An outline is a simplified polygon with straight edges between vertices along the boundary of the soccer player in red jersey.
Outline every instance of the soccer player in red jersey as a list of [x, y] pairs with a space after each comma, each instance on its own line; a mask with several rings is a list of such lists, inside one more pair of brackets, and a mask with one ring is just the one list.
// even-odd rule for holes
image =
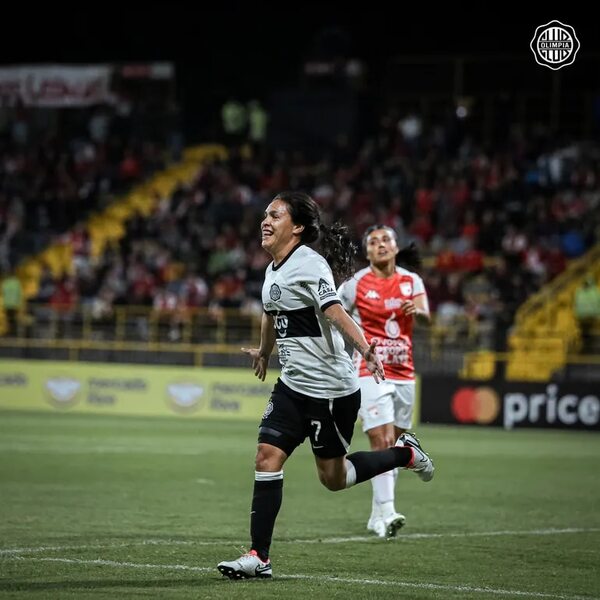
[[[363, 237], [363, 248], [369, 261], [369, 266], [359, 271], [340, 286], [339, 295], [344, 307], [362, 327], [368, 340], [377, 340], [376, 351], [384, 366], [385, 380], [378, 385], [374, 383], [362, 357], [355, 352], [355, 363], [358, 369], [361, 392], [361, 407], [359, 415], [373, 451], [393, 446], [398, 436], [412, 428], [413, 411], [415, 396], [415, 373], [412, 348], [412, 333], [415, 319], [429, 324], [430, 316], [427, 294], [421, 277], [413, 271], [397, 266], [397, 261], [414, 269], [419, 263], [419, 256], [414, 244], [399, 250], [395, 231], [388, 226], [375, 225], [367, 229]], [[395, 510], [395, 484], [397, 469], [380, 474], [372, 479], [373, 495], [372, 512], [366, 527], [381, 537], [393, 537], [404, 524], [406, 518]]]

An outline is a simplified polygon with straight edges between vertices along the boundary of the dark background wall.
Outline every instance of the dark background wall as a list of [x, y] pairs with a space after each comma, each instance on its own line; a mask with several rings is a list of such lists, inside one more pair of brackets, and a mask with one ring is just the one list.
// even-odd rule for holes
[[[510, 94], [511, 85], [501, 83], [502, 79], [515, 82], [511, 86], [527, 86], [550, 90], [553, 72], [535, 65], [529, 47], [535, 28], [555, 18], [574, 26], [581, 43], [581, 56], [600, 49], [600, 25], [586, 13], [575, 14], [573, 10], [549, 11], [526, 15], [510, 6], [473, 9], [451, 8], [424, 8], [418, 12], [401, 7], [391, 12], [389, 3], [369, 3], [369, 7], [353, 11], [344, 3], [298, 3], [296, 8], [284, 10], [268, 3], [229, 3], [224, 10], [204, 4], [154, 2], [137, 6], [107, 3], [91, 5], [39, 7], [33, 9], [10, 6], [3, 17], [3, 30], [0, 39], [0, 64], [31, 62], [81, 62], [166, 60], [175, 62], [177, 73], [177, 94], [182, 104], [187, 128], [192, 139], [211, 135], [211, 123], [225, 99], [233, 93], [243, 100], [258, 98], [266, 101], [275, 93], [297, 88], [301, 84], [303, 63], [310, 58], [343, 55], [359, 57], [366, 65], [366, 91], [376, 96], [381, 93], [381, 86], [406, 92], [403, 82], [413, 81], [422, 86], [450, 86], [452, 77], [415, 66], [410, 73], [394, 65], [394, 58], [405, 59], [414, 55], [446, 57], [462, 54], [483, 59], [500, 54], [511, 54], [522, 58], [523, 72], [514, 72], [514, 65], [485, 67], [485, 62], [464, 75], [491, 89], [503, 84]], [[570, 87], [597, 85], [586, 69], [573, 65], [566, 76]]]

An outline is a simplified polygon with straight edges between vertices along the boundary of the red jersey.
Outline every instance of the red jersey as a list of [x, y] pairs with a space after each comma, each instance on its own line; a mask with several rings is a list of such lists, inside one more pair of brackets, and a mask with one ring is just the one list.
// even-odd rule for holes
[[[405, 316], [400, 308], [404, 301], [413, 299], [426, 293], [422, 278], [415, 273], [399, 267], [392, 276], [384, 278], [376, 276], [372, 268], [368, 267], [357, 272], [353, 277], [342, 284], [339, 289], [339, 296], [345, 308], [361, 326], [368, 341], [377, 338], [376, 351], [384, 366], [386, 379], [400, 381], [413, 381], [415, 377], [412, 348], [412, 336], [414, 316]], [[361, 355], [355, 352], [355, 363], [359, 371], [359, 377], [371, 376]]]

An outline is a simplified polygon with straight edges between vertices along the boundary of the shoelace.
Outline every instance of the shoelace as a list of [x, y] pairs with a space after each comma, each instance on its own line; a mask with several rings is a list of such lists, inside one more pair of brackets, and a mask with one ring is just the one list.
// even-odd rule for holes
[[251, 559], [257, 558], [262, 564], [264, 562], [257, 555], [251, 554], [251, 550], [249, 550], [243, 546], [241, 546], [238, 548], [234, 546], [237, 551], [241, 552], [241, 555], [238, 561], [243, 567]]

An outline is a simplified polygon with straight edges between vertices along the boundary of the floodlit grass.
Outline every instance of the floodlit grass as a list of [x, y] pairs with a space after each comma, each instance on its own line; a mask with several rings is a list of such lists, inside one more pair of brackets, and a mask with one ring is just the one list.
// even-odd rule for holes
[[[600, 598], [600, 437], [596, 434], [420, 426], [417, 433], [437, 465], [435, 480], [425, 485], [412, 473], [400, 473], [397, 489], [397, 508], [407, 515], [407, 525], [393, 541], [370, 538], [365, 528], [370, 508], [371, 487], [368, 483], [334, 494], [319, 485], [309, 447], [303, 445], [285, 467], [284, 500], [272, 545], [273, 581], [232, 582], [221, 577], [215, 567], [220, 560], [234, 558], [247, 543], [257, 424], [188, 420], [0, 412], [0, 598], [216, 598], [357, 599]], [[357, 428], [352, 449], [366, 449], [366, 438]]]

